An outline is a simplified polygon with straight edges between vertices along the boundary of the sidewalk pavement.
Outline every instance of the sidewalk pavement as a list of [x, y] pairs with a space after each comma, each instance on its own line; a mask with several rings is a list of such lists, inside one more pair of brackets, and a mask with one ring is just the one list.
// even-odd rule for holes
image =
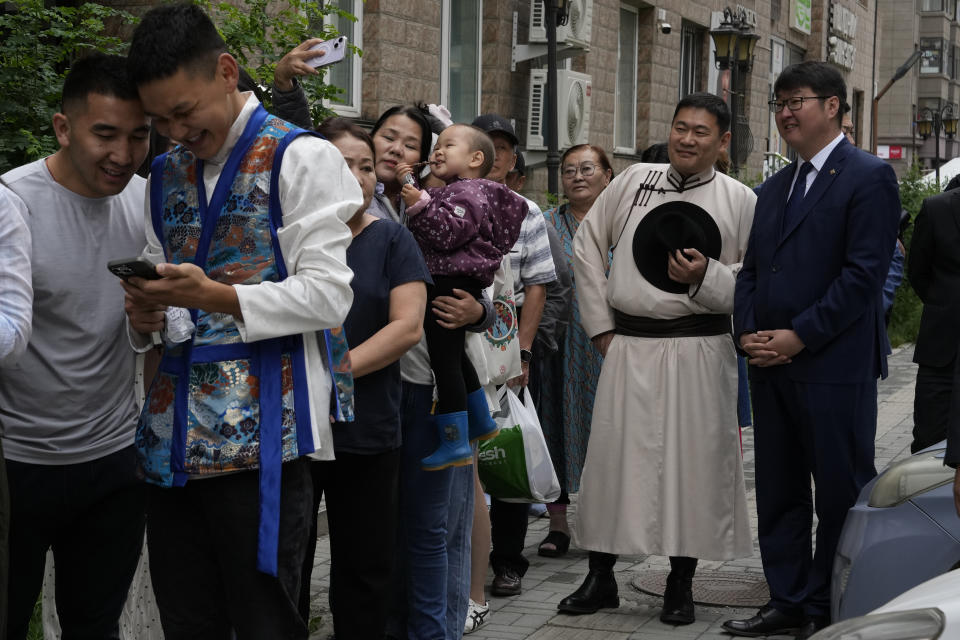
[[[642, 592], [632, 584], [656, 572], [664, 574], [670, 568], [666, 557], [647, 556], [621, 557], [615, 568], [619, 585], [621, 603], [619, 609], [606, 609], [589, 616], [566, 616], [556, 612], [557, 603], [576, 589], [587, 573], [587, 552], [572, 547], [564, 558], [552, 559], [537, 556], [537, 547], [548, 531], [548, 518], [531, 519], [526, 539], [525, 555], [532, 562], [523, 580], [523, 594], [510, 598], [489, 598], [492, 612], [488, 623], [469, 636], [473, 640], [656, 640], [731, 639], [721, 628], [723, 620], [751, 616], [765, 598], [747, 607], [697, 605], [697, 622], [681, 628], [662, 624], [659, 619], [662, 598]], [[912, 362], [913, 347], [898, 348], [889, 359], [889, 377], [879, 382], [876, 445], [876, 465], [879, 472], [893, 461], [909, 455], [916, 367]], [[700, 562], [695, 583], [695, 596], [701, 581], [718, 583], [720, 590], [741, 584], [746, 592], [751, 586], [765, 590], [756, 533], [753, 432], [750, 428], [743, 430], [744, 469], [755, 551], [751, 558], [722, 562]], [[329, 567], [329, 536], [322, 536], [318, 541], [311, 591], [312, 606], [320, 624], [310, 639], [325, 640], [333, 632], [327, 602]], [[488, 594], [491, 575], [487, 577]]]

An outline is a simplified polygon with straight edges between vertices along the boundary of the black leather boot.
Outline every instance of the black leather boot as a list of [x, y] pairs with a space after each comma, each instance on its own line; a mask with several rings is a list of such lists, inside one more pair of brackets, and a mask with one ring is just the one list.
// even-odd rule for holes
[[558, 610], [571, 615], [592, 614], [602, 608], [615, 608], [619, 607], [618, 589], [613, 570], [617, 555], [595, 552], [590, 552], [589, 559], [589, 573], [581, 586], [572, 594], [561, 601], [558, 605]]
[[660, 617], [662, 623], [676, 625], [687, 625], [695, 622], [695, 611], [692, 593], [692, 581], [697, 565], [697, 559], [688, 557], [670, 557], [671, 571], [667, 578], [663, 607]]

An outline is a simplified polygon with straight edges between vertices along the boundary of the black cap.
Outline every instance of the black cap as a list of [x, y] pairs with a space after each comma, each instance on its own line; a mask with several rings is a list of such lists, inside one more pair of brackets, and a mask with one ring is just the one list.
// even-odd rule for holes
[[471, 124], [485, 131], [489, 134], [500, 133], [506, 136], [514, 146], [518, 145], [519, 141], [510, 122], [498, 114], [490, 113], [478, 116]]
[[516, 161], [514, 167], [510, 172], [515, 172], [522, 176], [526, 176], [525, 166], [525, 162], [523, 153], [517, 150], [516, 157]]

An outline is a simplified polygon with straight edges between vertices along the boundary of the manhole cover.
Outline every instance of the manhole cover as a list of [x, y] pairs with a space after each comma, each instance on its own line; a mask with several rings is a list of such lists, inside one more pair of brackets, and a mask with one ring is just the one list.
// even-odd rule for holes
[[[769, 591], [763, 576], [741, 573], [732, 574], [715, 572], [700, 572], [694, 577], [693, 586], [694, 601], [699, 604], [739, 607], [761, 607], [769, 602]], [[668, 571], [644, 571], [631, 581], [631, 586], [642, 592], [658, 596], [663, 596]]]

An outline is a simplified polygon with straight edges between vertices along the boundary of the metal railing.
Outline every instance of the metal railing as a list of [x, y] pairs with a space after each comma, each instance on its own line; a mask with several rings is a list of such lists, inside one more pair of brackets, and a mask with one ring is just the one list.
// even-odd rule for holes
[[780, 170], [790, 164], [791, 160], [779, 153], [775, 152], [765, 152], [762, 170], [763, 179], [766, 180]]

